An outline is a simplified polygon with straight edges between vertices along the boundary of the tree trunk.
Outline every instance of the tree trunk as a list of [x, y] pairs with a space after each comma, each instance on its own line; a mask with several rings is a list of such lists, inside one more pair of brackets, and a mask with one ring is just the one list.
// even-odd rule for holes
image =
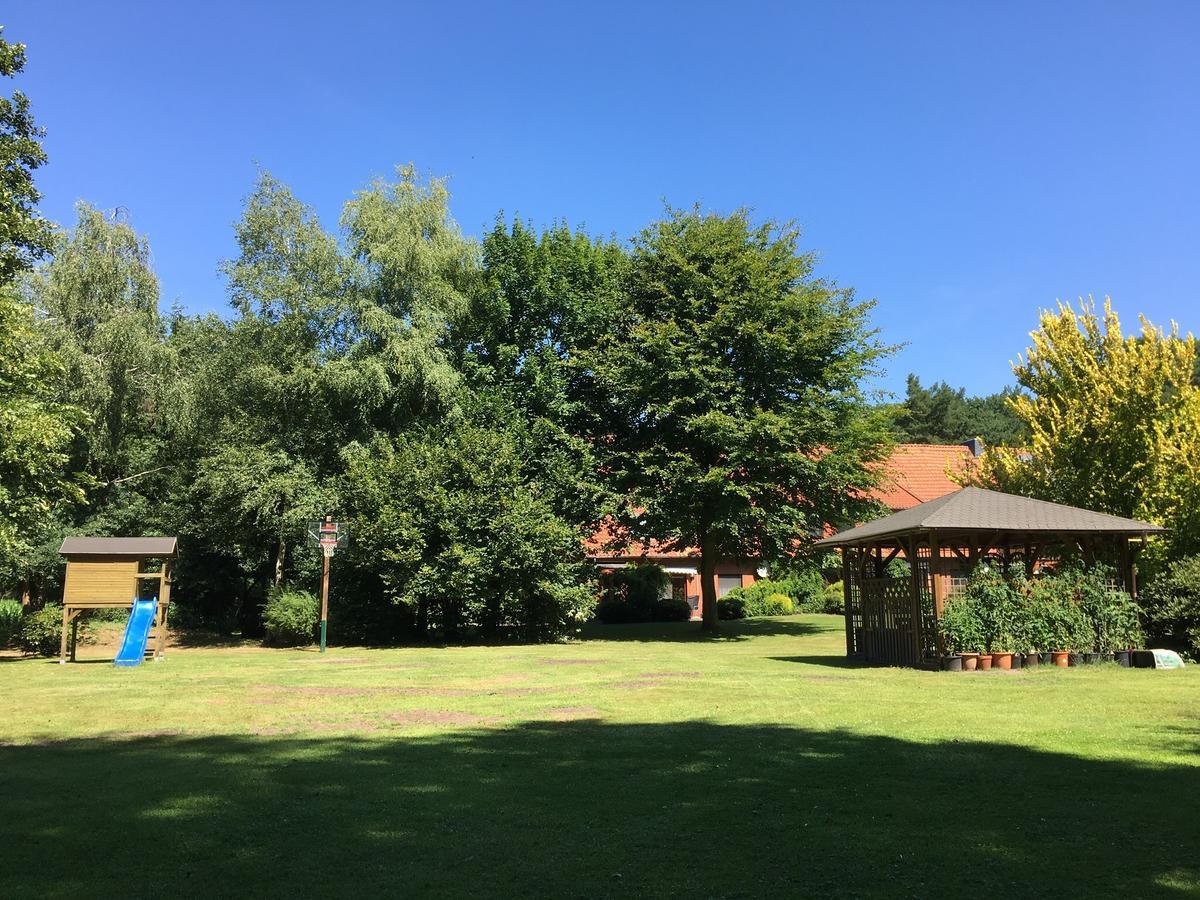
[[28, 608], [31, 603], [31, 584], [29, 579], [22, 582], [21, 601], [22, 607]]
[[717, 604], [716, 577], [716, 556], [707, 541], [701, 541], [700, 571], [702, 614], [702, 629], [706, 631], [716, 631], [719, 627]]
[[277, 551], [275, 559], [274, 574], [273, 582], [275, 587], [279, 587], [282, 581], [286, 549], [284, 540], [280, 539], [277, 546]]

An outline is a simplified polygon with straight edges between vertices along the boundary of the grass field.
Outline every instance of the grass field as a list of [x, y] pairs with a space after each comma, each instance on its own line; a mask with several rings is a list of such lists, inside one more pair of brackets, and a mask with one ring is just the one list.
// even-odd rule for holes
[[1013, 673], [944, 674], [846, 665], [840, 618], [804, 616], [730, 624], [721, 639], [702, 639], [694, 625], [609, 627], [566, 645], [279, 652], [240, 647], [173, 650], [165, 662], [119, 671], [101, 661], [65, 666], [34, 660], [0, 661], [0, 896], [29, 896], [626, 896], [1094, 896], [1136, 898], [1200, 896], [1200, 668], [1163, 672], [1098, 667]]

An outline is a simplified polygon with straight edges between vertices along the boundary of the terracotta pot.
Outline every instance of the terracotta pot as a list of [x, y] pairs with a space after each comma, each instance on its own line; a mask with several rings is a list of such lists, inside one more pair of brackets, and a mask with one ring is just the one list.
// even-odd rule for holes
[[974, 671], [977, 669], [979, 658], [979, 654], [975, 653], [961, 653], [962, 667], [964, 671]]
[[979, 669], [986, 671], [992, 669], [993, 658], [991, 654], [980, 654], [979, 661]]
[[963, 671], [963, 659], [961, 655], [954, 654], [941, 657], [941, 667], [943, 671], [955, 671], [959, 672]]
[[995, 668], [1007, 670], [1013, 668], [1013, 660], [1014, 654], [1010, 652], [995, 652], [991, 654], [992, 660], [992, 664]]
[[1066, 667], [1069, 665], [1070, 653], [1066, 651], [1053, 651], [1051, 654], [1053, 665], [1060, 667]]

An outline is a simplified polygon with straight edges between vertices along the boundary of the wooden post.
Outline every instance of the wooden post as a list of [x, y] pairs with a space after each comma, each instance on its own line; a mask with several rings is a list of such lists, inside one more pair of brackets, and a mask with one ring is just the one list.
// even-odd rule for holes
[[154, 660], [159, 661], [165, 658], [165, 626], [170, 599], [171, 585], [170, 558], [163, 560], [160, 572], [160, 585], [158, 607], [156, 614]]
[[842, 573], [843, 593], [846, 639], [846, 651], [848, 657], [854, 655], [857, 649], [854, 645], [853, 623], [851, 609], [851, 591], [852, 593], [850, 555], [852, 551], [850, 547], [842, 547]]
[[938, 624], [943, 615], [945, 596], [941, 548], [936, 531], [931, 531], [929, 536], [930, 548], [930, 569], [931, 587], [933, 598], [935, 626], [935, 637], [939, 658], [945, 655], [945, 645]]
[[69, 658], [72, 663], [76, 661], [78, 619], [80, 613], [76, 613], [71, 619], [71, 628], [69, 649]]
[[331, 556], [324, 554], [323, 559], [323, 567], [321, 597], [320, 630], [320, 652], [324, 654], [326, 647], [326, 638], [328, 611], [328, 602], [330, 567]]
[[59, 663], [64, 665], [67, 660], [68, 634], [68, 626], [70, 622], [69, 613], [69, 607], [64, 604], [63, 611], [62, 626], [60, 646], [60, 658]]

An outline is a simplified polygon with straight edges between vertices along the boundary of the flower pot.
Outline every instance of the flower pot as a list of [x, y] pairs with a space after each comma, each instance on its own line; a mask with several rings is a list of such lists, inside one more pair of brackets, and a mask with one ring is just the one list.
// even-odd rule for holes
[[978, 665], [979, 657], [979, 653], [963, 653], [961, 655], [962, 667], [964, 671], [975, 671]]
[[1083, 664], [1088, 665], [1093, 665], [1099, 663], [1101, 659], [1101, 654], [1094, 652], [1091, 652], [1082, 654], [1083, 659], [1082, 660]]
[[1025, 664], [1025, 658], [1024, 654], [1018, 653], [1013, 653], [1012, 658], [1011, 669], [1022, 669]]
[[1115, 656], [1115, 660], [1120, 667], [1131, 667], [1131, 651], [1126, 650], [1116, 652]]
[[1115, 661], [1115, 654], [1111, 652], [1107, 652], [1100, 654], [1100, 661], [1103, 662], [1110, 663]]
[[1053, 652], [1041, 652], [1038, 654], [1039, 664], [1048, 665], [1053, 662]]
[[1010, 652], [995, 652], [991, 654], [992, 665], [996, 668], [999, 669], [1010, 670], [1013, 666], [1013, 654]]
[[952, 654], [941, 657], [941, 669], [944, 671], [954, 671], [959, 672], [963, 671], [963, 656], [956, 654]]
[[985, 671], [992, 669], [993, 658], [991, 654], [980, 654], [979, 659], [979, 669]]
[[1060, 667], [1068, 667], [1071, 653], [1064, 651], [1055, 651], [1048, 655], [1051, 655], [1053, 665]]
[[1040, 654], [1033, 652], [1029, 652], [1024, 655], [1024, 663], [1025, 667], [1036, 666], [1040, 664]]

